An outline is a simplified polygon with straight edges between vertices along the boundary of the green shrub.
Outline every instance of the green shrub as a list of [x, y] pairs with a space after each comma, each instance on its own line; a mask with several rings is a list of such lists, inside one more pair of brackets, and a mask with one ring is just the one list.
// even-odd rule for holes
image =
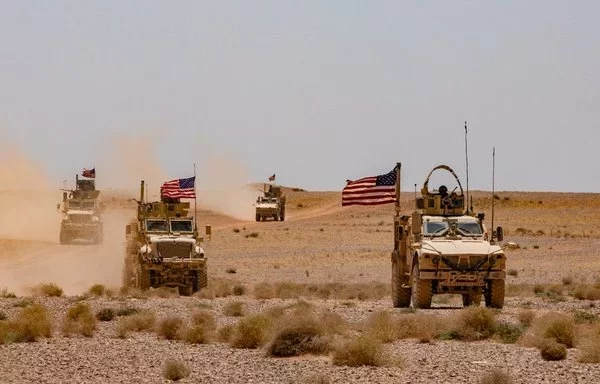
[[173, 381], [178, 381], [182, 379], [187, 378], [190, 374], [190, 369], [183, 362], [171, 359], [167, 360], [163, 368], [163, 377], [168, 380]]
[[260, 314], [256, 314], [247, 316], [240, 320], [232, 338], [231, 345], [235, 348], [243, 348], [256, 349], [265, 343], [268, 337], [269, 329], [271, 325], [271, 321], [267, 316]]
[[111, 321], [114, 319], [115, 315], [115, 311], [111, 308], [103, 308], [96, 313], [96, 318], [100, 321]]
[[31, 304], [20, 311], [13, 319], [0, 322], [0, 344], [6, 344], [20, 342], [33, 342], [42, 337], [51, 337], [52, 329], [52, 322], [45, 307], [39, 304]]
[[494, 314], [490, 309], [483, 307], [473, 307], [473, 306], [461, 310], [457, 319], [457, 331], [461, 339], [472, 341], [485, 339], [490, 337], [495, 333], [496, 324]]
[[505, 344], [513, 344], [520, 338], [524, 331], [522, 326], [502, 322], [496, 325], [495, 332]]
[[101, 297], [99, 296], [104, 296], [107, 290], [106, 289], [104, 285], [100, 284], [94, 284], [88, 289], [88, 293], [94, 296]]
[[555, 341], [551, 339], [545, 339], [539, 347], [541, 355], [543, 359], [549, 361], [553, 361], [564, 360], [567, 356], [567, 351], [566, 346], [562, 344]]
[[74, 333], [80, 334], [86, 337], [91, 337], [96, 329], [97, 327], [97, 320], [88, 304], [79, 302], [69, 308], [64, 319], [62, 329], [64, 335], [69, 336]]
[[33, 294], [37, 296], [54, 297], [59, 297], [63, 296], [63, 290], [59, 286], [54, 283], [43, 283], [33, 288]]
[[159, 322], [157, 329], [157, 334], [167, 340], [175, 340], [180, 338], [180, 333], [184, 323], [182, 319], [174, 316], [171, 316], [166, 318]]

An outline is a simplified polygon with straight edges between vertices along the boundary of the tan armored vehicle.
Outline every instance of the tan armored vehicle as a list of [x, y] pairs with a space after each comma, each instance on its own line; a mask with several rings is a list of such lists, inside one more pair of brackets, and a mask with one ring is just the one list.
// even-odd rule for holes
[[[393, 303], [395, 307], [408, 307], [411, 303], [414, 308], [430, 308], [433, 294], [461, 294], [464, 306], [479, 304], [483, 295], [487, 307], [502, 308], [504, 304], [506, 258], [504, 249], [514, 247], [513, 242], [501, 247], [495, 243], [503, 240], [503, 230], [499, 226], [495, 233], [490, 233], [484, 224], [484, 214], [473, 215], [472, 209], [466, 209], [465, 197], [459, 179], [451, 168], [445, 165], [441, 165], [434, 168], [427, 177], [421, 190], [422, 197], [416, 199], [417, 210], [411, 216], [396, 216], [395, 221], [395, 243], [392, 255], [392, 289]], [[435, 170], [445, 170], [453, 175], [458, 185], [454, 190], [450, 191], [443, 185], [436, 191], [430, 191], [428, 183], [431, 176]]]
[[62, 217], [59, 240], [61, 244], [66, 244], [76, 240], [88, 240], [95, 244], [101, 243], [103, 239], [103, 227], [101, 214], [102, 206], [99, 199], [100, 191], [95, 189], [95, 180], [91, 179], [79, 179], [78, 174], [76, 177], [76, 186], [75, 190], [63, 190], [63, 194], [62, 209], [60, 204], [57, 205], [57, 209], [62, 212]]
[[256, 221], [264, 221], [268, 218], [272, 218], [276, 221], [285, 221], [285, 211], [286, 197], [283, 193], [280, 187], [269, 184], [265, 184], [263, 192], [265, 196], [259, 196], [256, 202]]
[[[203, 240], [198, 234], [195, 218], [189, 216], [190, 202], [180, 202], [180, 199], [164, 198], [156, 202], [144, 202], [144, 181], [142, 181], [140, 198], [138, 202], [137, 217], [126, 226], [127, 252], [124, 263], [123, 280], [123, 285], [145, 290], [150, 288], [167, 287], [177, 287], [182, 295], [189, 295], [207, 286], [207, 262], [204, 250], [200, 245]], [[209, 238], [211, 233], [210, 226], [206, 226], [206, 234]]]

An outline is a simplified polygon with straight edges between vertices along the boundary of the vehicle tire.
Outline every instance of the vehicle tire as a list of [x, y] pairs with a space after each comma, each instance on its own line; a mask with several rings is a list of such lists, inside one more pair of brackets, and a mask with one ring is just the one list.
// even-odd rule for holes
[[192, 293], [194, 293], [198, 291], [199, 289], [199, 277], [200, 271], [196, 270], [192, 272], [192, 282], [191, 280]]
[[261, 218], [259, 214], [256, 214], [256, 222], [259, 222]]
[[280, 221], [285, 221], [285, 212], [282, 212], [280, 216]]
[[151, 285], [150, 278], [150, 271], [145, 268], [141, 265], [138, 266], [137, 286], [140, 290], [144, 291], [149, 289]]
[[395, 260], [392, 264], [392, 294], [393, 306], [397, 308], [404, 308], [410, 306], [411, 296], [411, 288], [406, 288], [402, 287], [402, 279], [399, 273], [399, 262]]
[[424, 280], [419, 278], [419, 269], [417, 263], [413, 263], [412, 274], [411, 273], [412, 285], [412, 289], [411, 296], [412, 306], [415, 308], [427, 309], [431, 307], [432, 297], [433, 294], [432, 289], [432, 280]]
[[278, 215], [274, 215], [273, 218], [274, 221], [278, 221], [279, 217]]
[[193, 287], [192, 285], [188, 285], [186, 286], [180, 286], [179, 289], [179, 294], [182, 296], [191, 296], [193, 293]]
[[480, 292], [472, 293], [474, 292], [471, 293], [462, 295], [463, 306], [466, 307], [473, 305], [474, 306], [479, 306], [481, 302], [482, 295]]
[[198, 287], [199, 289], [206, 288], [208, 285], [208, 278], [207, 269], [206, 267], [198, 271], [199, 274], [198, 279]]
[[486, 307], [501, 309], [504, 305], [505, 295], [505, 280], [489, 280], [487, 283], [487, 288], [485, 294], [485, 299]]

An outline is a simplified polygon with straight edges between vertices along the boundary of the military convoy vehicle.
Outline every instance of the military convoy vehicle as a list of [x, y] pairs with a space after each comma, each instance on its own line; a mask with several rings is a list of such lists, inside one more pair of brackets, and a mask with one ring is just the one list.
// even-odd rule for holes
[[263, 192], [264, 196], [259, 196], [256, 202], [256, 221], [264, 221], [268, 218], [272, 218], [276, 221], [285, 221], [285, 211], [286, 197], [283, 193], [280, 187], [269, 184], [265, 184]]
[[95, 179], [79, 179], [78, 174], [76, 177], [76, 186], [75, 190], [63, 190], [63, 194], [62, 209], [60, 202], [56, 208], [63, 213], [60, 230], [60, 244], [66, 244], [76, 240], [88, 240], [95, 244], [101, 243], [103, 239], [103, 226], [101, 214], [102, 209], [102, 205], [99, 199], [100, 191], [95, 189]]
[[[124, 263], [123, 278], [123, 285], [144, 290], [161, 287], [177, 287], [181, 295], [189, 295], [207, 286], [207, 260], [203, 248], [199, 245], [204, 239], [198, 235], [196, 222], [194, 217], [189, 216], [190, 202], [182, 202], [177, 198], [162, 198], [157, 202], [144, 202], [144, 182], [142, 180], [140, 198], [137, 209], [137, 217], [126, 226], [127, 250]], [[211, 227], [207, 224], [206, 229], [207, 238], [211, 236]]]
[[[394, 249], [391, 256], [392, 266], [392, 286], [393, 306], [398, 307], [407, 307], [411, 305], [416, 308], [430, 308], [433, 294], [460, 294], [464, 305], [479, 305], [483, 295], [487, 307], [502, 308], [504, 304], [506, 257], [504, 249], [516, 247], [515, 243], [508, 243], [501, 248], [497, 243], [503, 240], [503, 230], [499, 226], [494, 233], [489, 232], [484, 223], [484, 213], [475, 214], [468, 208], [459, 178], [451, 168], [445, 165], [439, 165], [432, 170], [427, 177], [421, 190], [422, 197], [416, 199], [416, 210], [410, 217], [397, 214], [394, 223]], [[446, 186], [440, 186], [437, 191], [431, 191], [428, 186], [431, 175], [438, 170], [445, 170], [453, 176], [458, 185], [450, 192]]]

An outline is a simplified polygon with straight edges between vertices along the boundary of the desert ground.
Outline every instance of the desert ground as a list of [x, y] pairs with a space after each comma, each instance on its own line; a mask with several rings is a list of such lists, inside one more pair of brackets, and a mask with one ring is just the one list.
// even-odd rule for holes
[[[508, 252], [507, 298], [503, 310], [463, 309], [460, 296], [435, 296], [433, 310], [393, 309], [390, 294], [390, 255], [393, 245], [393, 206], [341, 208], [339, 192], [311, 192], [288, 188], [288, 216], [285, 222], [253, 222], [205, 209], [200, 195], [199, 223], [212, 225], [213, 235], [204, 243], [209, 265], [209, 288], [187, 298], [162, 289], [146, 293], [120, 289], [122, 261], [125, 248], [125, 223], [134, 216], [135, 204], [122, 193], [108, 191], [102, 195], [107, 206], [104, 244], [58, 245], [59, 214], [48, 208], [55, 206], [54, 196], [42, 199], [31, 197], [45, 213], [39, 218], [27, 211], [27, 218], [6, 228], [8, 223], [25, 212], [0, 212], [0, 289], [4, 289], [0, 299], [0, 324], [22, 319], [27, 308], [46, 309], [48, 329], [33, 341], [0, 343], [0, 383], [91, 383], [170, 382], [164, 369], [174, 360], [183, 364], [181, 383], [593, 383], [600, 381], [600, 264], [598, 260], [600, 240], [600, 194], [497, 192], [494, 224], [505, 228], [505, 240], [518, 243], [521, 248]], [[283, 328], [290, 325], [307, 332], [295, 340], [309, 345], [299, 353], [293, 346], [274, 348]], [[72, 307], [89, 308], [94, 316], [111, 308], [116, 315], [111, 319], [87, 319], [88, 329], [68, 317]], [[486, 223], [490, 226], [492, 195], [488, 192], [473, 192], [475, 211], [486, 212]], [[547, 361], [540, 353], [550, 338], [554, 347], [568, 347], [565, 359]], [[405, 193], [402, 200], [402, 214], [409, 214], [414, 208], [413, 193]], [[56, 284], [64, 294], [49, 291], [48, 283]]]

